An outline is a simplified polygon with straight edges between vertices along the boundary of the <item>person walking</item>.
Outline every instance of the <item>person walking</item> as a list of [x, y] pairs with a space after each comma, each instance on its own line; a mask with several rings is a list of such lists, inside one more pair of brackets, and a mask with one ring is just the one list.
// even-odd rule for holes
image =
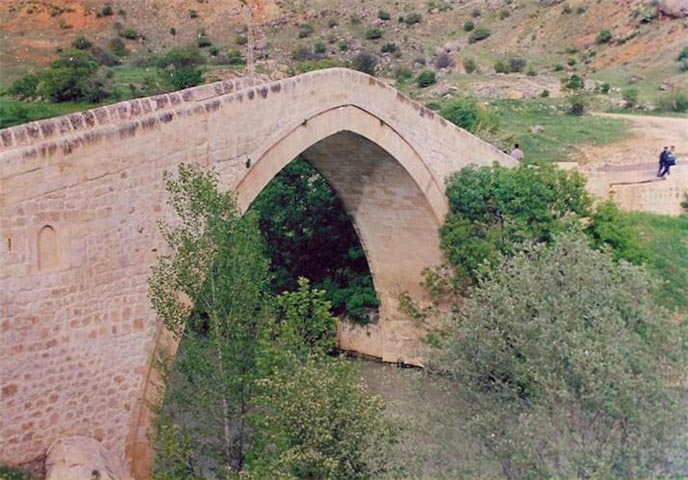
[[664, 146], [664, 147], [659, 156], [659, 165], [656, 177], [662, 177], [665, 166], [666, 157], [669, 152], [668, 146]]
[[672, 145], [669, 150], [666, 154], [664, 158], [664, 166], [661, 170], [660, 177], [664, 179], [666, 175], [670, 175], [670, 167], [676, 165], [676, 159], [674, 151], [676, 146]]
[[510, 156], [519, 162], [523, 160], [524, 156], [524, 155], [523, 151], [519, 148], [519, 144], [517, 143], [516, 143], [513, 150], [511, 151]]

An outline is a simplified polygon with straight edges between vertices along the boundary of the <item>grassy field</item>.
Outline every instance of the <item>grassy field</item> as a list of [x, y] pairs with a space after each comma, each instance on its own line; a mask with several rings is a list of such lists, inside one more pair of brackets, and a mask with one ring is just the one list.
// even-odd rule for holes
[[[505, 100], [493, 101], [489, 104], [498, 111], [500, 118], [499, 134], [511, 143], [519, 143], [528, 160], [549, 161], [555, 162], [572, 160], [576, 155], [578, 145], [587, 144], [597, 145], [614, 142], [623, 139], [627, 132], [627, 125], [623, 120], [595, 117], [589, 115], [575, 116], [566, 113], [566, 101], [559, 99], [539, 99], [535, 100]], [[536, 125], [544, 127], [541, 133], [531, 133], [530, 128]]]
[[644, 213], [626, 213], [630, 225], [638, 234], [646, 249], [646, 253], [649, 259], [647, 263], [648, 267], [658, 273], [665, 282], [659, 301], [668, 308], [688, 313], [688, 215], [674, 217]]

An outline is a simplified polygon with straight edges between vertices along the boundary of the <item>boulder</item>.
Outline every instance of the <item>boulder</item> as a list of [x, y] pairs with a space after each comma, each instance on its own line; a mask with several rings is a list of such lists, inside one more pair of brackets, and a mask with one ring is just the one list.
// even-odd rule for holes
[[122, 480], [132, 478], [121, 461], [105, 448], [101, 443], [94, 439], [82, 436], [74, 436], [59, 439], [48, 449], [46, 457], [46, 480], [84, 480], [103, 479]]
[[688, 0], [659, 0], [658, 11], [662, 14], [673, 18], [688, 17]]

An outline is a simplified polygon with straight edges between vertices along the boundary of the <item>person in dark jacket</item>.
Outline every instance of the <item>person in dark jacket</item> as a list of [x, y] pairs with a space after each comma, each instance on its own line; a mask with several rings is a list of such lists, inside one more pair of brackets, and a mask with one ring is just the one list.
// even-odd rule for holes
[[657, 177], [663, 177], [663, 172], [665, 168], [665, 164], [667, 155], [669, 152], [668, 146], [665, 146], [661, 152], [659, 156], [659, 167], [657, 173]]

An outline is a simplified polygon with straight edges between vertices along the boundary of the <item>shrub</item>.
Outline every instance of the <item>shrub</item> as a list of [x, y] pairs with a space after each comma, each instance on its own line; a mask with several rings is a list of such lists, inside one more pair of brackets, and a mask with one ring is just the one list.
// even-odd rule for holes
[[341, 40], [338, 44], [338, 49], [343, 52], [348, 51], [349, 47], [349, 45], [348, 41], [344, 40]]
[[351, 14], [349, 18], [349, 21], [351, 25], [358, 25], [361, 23], [361, 19], [358, 15], [354, 14]]
[[494, 67], [496, 73], [509, 73], [509, 68], [507, 64], [502, 60], [500, 59], [495, 62]]
[[563, 6], [562, 10], [562, 14], [569, 14], [573, 11], [572, 10], [571, 6], [567, 3], [566, 2]]
[[562, 64], [556, 64], [553, 68], [554, 71], [556, 72], [560, 72], [564, 70], [564, 68]]
[[39, 92], [42, 96], [55, 102], [84, 101], [95, 103], [109, 96], [103, 81], [98, 74], [98, 62], [90, 52], [79, 50], [73, 50], [66, 53], [59, 59], [51, 64], [50, 68], [41, 74], [41, 82], [39, 86]]
[[578, 91], [584, 89], [584, 80], [580, 76], [576, 74], [572, 74], [566, 81], [564, 85], [566, 89], [574, 91]]
[[330, 18], [328, 21], [328, 28], [333, 28], [337, 26], [338, 26], [338, 21], [334, 18]]
[[422, 20], [422, 16], [420, 13], [416, 12], [412, 12], [404, 17], [404, 23], [409, 26], [420, 23]]
[[222, 63], [229, 65], [246, 65], [246, 60], [242, 56], [240, 50], [230, 50], [224, 57], [220, 59]]
[[363, 52], [356, 56], [353, 60], [352, 65], [353, 69], [374, 76], [377, 64], [377, 60], [375, 56], [369, 53]]
[[12, 83], [8, 90], [9, 94], [22, 99], [29, 99], [37, 96], [38, 92], [38, 86], [40, 82], [39, 76], [34, 74], [28, 74]]
[[423, 88], [427, 87], [436, 83], [437, 79], [435, 72], [431, 70], [424, 70], [419, 73], [416, 79], [416, 84], [417, 82], [418, 87]]
[[465, 22], [463, 26], [463, 30], [467, 32], [474, 30], [475, 26], [474, 22], [471, 20], [469, 20]]
[[176, 28], [172, 27], [170, 27], [169, 32], [172, 36], [176, 36]]
[[598, 34], [595, 40], [598, 45], [609, 43], [612, 39], [612, 34], [610, 30], [608, 29], [602, 29]]
[[297, 37], [300, 38], [304, 38], [308, 37], [313, 33], [314, 29], [313, 25], [309, 24], [301, 24], [299, 28], [297, 33]]
[[134, 40], [138, 38], [138, 34], [135, 29], [130, 28], [126, 28], [119, 34], [123, 37], [130, 40]]
[[568, 65], [572, 67], [576, 65], [577, 64], [577, 60], [574, 58], [569, 58], [567, 61], [567, 65]]
[[467, 74], [473, 73], [476, 69], [476, 63], [473, 59], [467, 58], [469, 59], [464, 59], [463, 63], [464, 69]]
[[194, 19], [198, 18], [198, 13], [196, 10], [192, 9], [191, 8], [188, 12], [189, 18]]
[[102, 16], [112, 16], [114, 13], [112, 6], [109, 4], [107, 4], [103, 6], [99, 12], [101, 17]]
[[490, 30], [487, 27], [481, 26], [472, 31], [468, 39], [470, 43], [475, 43], [484, 39], [488, 38], [491, 34]]
[[512, 57], [509, 62], [509, 68], [511, 72], [513, 72], [517, 73], [522, 71], [526, 64], [526, 60], [524, 58], [520, 57]]
[[158, 59], [157, 64], [158, 68], [167, 72], [171, 84], [177, 89], [181, 89], [186, 88], [200, 84], [202, 80], [202, 71], [197, 67], [203, 64], [205, 60], [197, 47], [188, 46], [186, 47], [181, 47], [170, 50], [164, 54]]
[[676, 60], [677, 61], [687, 60], [688, 58], [688, 46], [684, 46], [677, 57]]
[[81, 50], [86, 50], [90, 49], [93, 45], [93, 43], [84, 36], [80, 35], [73, 40], [72, 45], [75, 48]]
[[569, 98], [569, 106], [568, 113], [572, 115], [579, 116], [584, 115], [587, 104], [586, 98], [581, 95], [574, 95]]
[[682, 72], [688, 72], [688, 59], [684, 59], [679, 62], [679, 71]]
[[498, 114], [487, 107], [479, 105], [476, 99], [472, 97], [462, 97], [454, 99], [443, 105], [439, 111], [440, 115], [452, 123], [472, 133], [487, 132], [493, 133], [497, 131], [499, 126], [499, 118]]
[[503, 8], [499, 10], [499, 17], [502, 21], [503, 20], [509, 17], [510, 15], [509, 9]]
[[299, 45], [293, 50], [292, 55], [292, 59], [298, 61], [303, 61], [308, 59], [312, 55], [308, 47], [304, 45]]
[[685, 90], [673, 89], [659, 98], [658, 103], [658, 108], [663, 111], [677, 112], [682, 113], [688, 111], [688, 91]]
[[121, 57], [128, 55], [129, 53], [124, 42], [121, 38], [116, 37], [110, 40], [108, 47], [111, 53], [116, 56]]
[[601, 93], [606, 94], [608, 94], [609, 93], [611, 89], [611, 85], [610, 84], [605, 82], [605, 83], [602, 84], [600, 88]]
[[245, 34], [241, 34], [236, 37], [236, 44], [239, 46], [244, 46], [248, 44], [248, 36]]
[[380, 9], [377, 15], [380, 20], [386, 21], [390, 20], [391, 16], [390, 13], [384, 10]]
[[537, 72], [534, 68], [530, 67], [526, 73], [526, 75], [532, 77], [537, 76]]
[[396, 69], [395, 74], [395, 78], [398, 83], [404, 83], [413, 77], [413, 73], [412, 70], [406, 67], [400, 67]]
[[469, 432], [481, 441], [484, 456], [501, 467], [504, 478], [628, 478], [671, 477], [662, 467], [671, 469], [672, 458], [685, 442], [686, 408], [681, 388], [676, 388], [685, 365], [685, 354], [681, 352], [682, 335], [678, 323], [652, 300], [657, 288], [643, 269], [624, 262], [616, 262], [611, 255], [593, 250], [582, 236], [559, 235], [552, 246], [531, 248], [488, 274], [443, 326], [440, 354], [434, 360], [456, 383], [467, 399], [465, 410], [452, 412], [463, 417]]
[[637, 104], [639, 93], [636, 88], [627, 88], [622, 91], [622, 97], [625, 103], [625, 108], [633, 108]]
[[212, 43], [210, 39], [204, 34], [200, 34], [197, 36], [197, 40], [196, 42], [198, 47], [200, 48], [204, 48], [212, 46]]
[[543, 98], [548, 98], [550, 95], [550, 91], [547, 89], [543, 89], [541, 93], [540, 92], [540, 97]]
[[474, 18], [480, 17], [481, 15], [481, 10], [478, 8], [474, 8], [471, 13], [471, 16]]
[[398, 51], [398, 49], [397, 45], [393, 42], [389, 42], [384, 44], [381, 48], [381, 52], [384, 53], [394, 53]]
[[364, 34], [365, 38], [370, 40], [374, 40], [382, 38], [383, 34], [382, 30], [376, 27], [372, 27], [368, 29], [367, 29]]
[[445, 52], [440, 53], [435, 60], [435, 68], [439, 70], [442, 69], [452, 67], [454, 64], [454, 60], [451, 55]]
[[[481, 275], [501, 262], [501, 257], [514, 255], [524, 242], [550, 242], [555, 234], [564, 230], [578, 218], [589, 215], [591, 200], [585, 189], [585, 178], [574, 171], [567, 172], [548, 164], [539, 165], [535, 170], [526, 164], [520, 164], [517, 168], [509, 169], [501, 166], [485, 167], [465, 167], [450, 177], [447, 183], [447, 197], [449, 201], [450, 211], [440, 232], [442, 250], [449, 264], [457, 270], [460, 283], [467, 285], [478, 281]], [[460, 111], [464, 116], [460, 118], [465, 122], [476, 122], [476, 114], [473, 99]]]
[[211, 56], [216, 57], [219, 55], [220, 51], [220, 50], [217, 46], [213, 45], [212, 47], [211, 45], [208, 51]]
[[318, 40], [320, 41], [316, 41], [313, 45], [313, 50], [315, 54], [317, 54], [321, 55], [326, 53], [327, 49], [326, 44], [322, 41]]
[[576, 13], [580, 15], [581, 14], [585, 13], [586, 9], [586, 8], [582, 6], [578, 6], [576, 9]]

